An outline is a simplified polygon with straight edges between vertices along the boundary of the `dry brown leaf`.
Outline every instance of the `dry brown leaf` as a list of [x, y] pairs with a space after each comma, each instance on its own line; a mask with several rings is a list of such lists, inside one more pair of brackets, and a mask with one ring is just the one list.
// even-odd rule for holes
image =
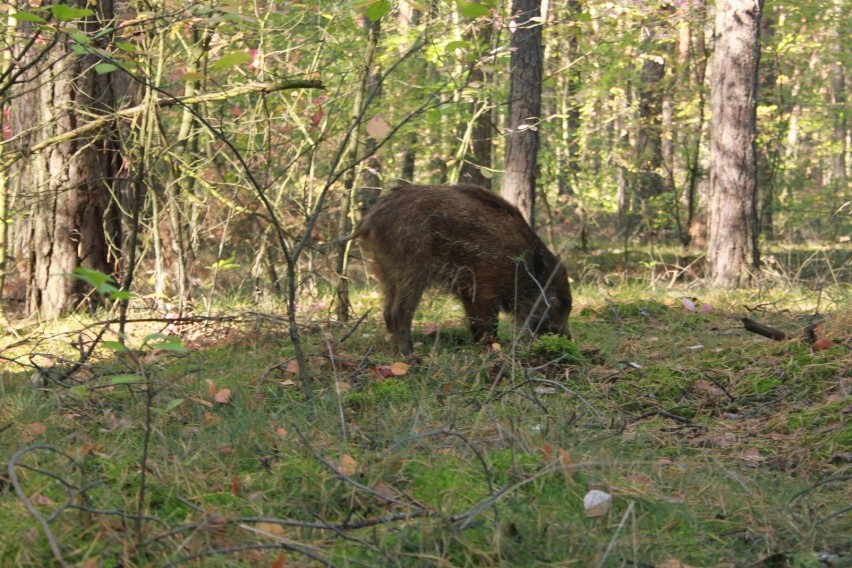
[[230, 491], [232, 495], [239, 496], [241, 493], [241, 488], [239, 478], [237, 474], [233, 474], [230, 485]]
[[46, 426], [39, 422], [33, 422], [23, 426], [20, 435], [21, 440], [26, 443], [31, 442], [46, 432]]
[[392, 487], [381, 480], [375, 484], [374, 488], [378, 493], [387, 498], [392, 499], [399, 499], [401, 494]]
[[[190, 397], [190, 401], [191, 400], [209, 408], [214, 406], [214, 404], [206, 400], [194, 397]], [[213, 396], [212, 393], [211, 396]]]
[[276, 430], [276, 435], [279, 437], [283, 438], [287, 436], [288, 432], [286, 428], [282, 427], [278, 427]]
[[277, 523], [265, 522], [259, 522], [253, 526], [260, 531], [277, 536], [285, 536], [285, 531], [283, 526]]
[[825, 338], [820, 338], [815, 341], [812, 346], [814, 351], [818, 351], [830, 349], [835, 345], [831, 339]]
[[553, 454], [553, 448], [551, 444], [546, 442], [542, 444], [541, 449], [542, 456], [545, 462], [550, 462], [552, 458]]
[[214, 401], [221, 404], [226, 404], [229, 402], [231, 395], [231, 390], [228, 388], [224, 388], [217, 392], [214, 397]]
[[393, 376], [393, 372], [390, 366], [384, 365], [379, 365], [374, 367], [374, 371], [376, 375], [377, 375], [379, 379], [384, 379]]
[[286, 368], [287, 372], [291, 373], [292, 374], [297, 374], [299, 373], [299, 369], [298, 362], [296, 359], [291, 359], [287, 364]]
[[206, 391], [208, 395], [212, 397], [217, 393], [218, 389], [216, 383], [211, 379], [205, 379], [206, 387]]
[[395, 376], [402, 376], [406, 374], [409, 368], [409, 365], [403, 362], [395, 362], [391, 364], [390, 369], [391, 373]]
[[341, 459], [339, 465], [339, 471], [346, 476], [350, 476], [354, 475], [357, 471], [358, 465], [356, 460], [352, 456], [348, 454], [344, 454]]
[[641, 472], [637, 472], [629, 476], [629, 479], [633, 484], [642, 486], [651, 485], [653, 482], [652, 478], [646, 474]]
[[35, 504], [39, 505], [50, 506], [55, 505], [54, 501], [48, 497], [40, 493], [34, 496], [32, 500]]
[[335, 383], [335, 392], [338, 394], [343, 394], [351, 391], [352, 387], [350, 383], [344, 381], [340, 381]]
[[280, 385], [281, 385], [285, 387], [294, 386], [297, 384], [294, 380], [286, 379], [288, 380], [280, 381]]
[[558, 448], [559, 459], [560, 463], [565, 469], [564, 473], [568, 477], [573, 476], [573, 462], [570, 457], [569, 453], [563, 448]]
[[211, 412], [205, 412], [202, 416], [202, 421], [204, 425], [212, 425], [216, 424], [221, 420], [218, 416]]
[[270, 568], [285, 568], [287, 565], [286, 557], [283, 551], [279, 553], [275, 560], [271, 565]]
[[440, 325], [437, 323], [428, 323], [423, 327], [422, 332], [425, 335], [432, 335], [436, 333], [440, 330]]
[[658, 566], [661, 568], [691, 568], [691, 566], [679, 560], [672, 558], [671, 557]]

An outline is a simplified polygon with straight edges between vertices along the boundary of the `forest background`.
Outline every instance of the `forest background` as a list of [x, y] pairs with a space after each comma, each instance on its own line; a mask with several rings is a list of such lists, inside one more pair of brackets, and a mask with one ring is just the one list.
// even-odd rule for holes
[[[347, 558], [439, 557], [456, 564], [529, 561], [530, 538], [554, 561], [577, 555], [606, 562], [627, 519], [641, 511], [662, 526], [672, 522], [672, 509], [646, 510], [632, 501], [587, 547], [556, 548], [547, 532], [592, 530], [547, 516], [564, 491], [547, 485], [537, 498], [518, 491], [519, 507], [541, 511], [534, 531], [497, 516], [464, 532], [505, 494], [575, 469], [570, 457], [588, 452], [566, 432], [608, 430], [607, 419], [672, 421], [694, 432], [701, 417], [774, 413], [787, 421], [760, 426], [795, 447], [801, 427], [812, 443], [807, 457], [771, 459], [740, 445], [745, 435], [696, 433], [703, 444], [804, 480], [785, 479], [789, 504], [825, 488], [819, 506], [830, 507], [837, 480], [848, 481], [849, 294], [852, 222], [848, 110], [850, 6], [848, 0], [733, 1], [760, 9], [755, 103], [754, 217], [740, 227], [755, 247], [747, 279], [733, 278], [746, 296], [714, 296], [706, 288], [713, 161], [712, 94], [726, 76], [714, 67], [716, 8], [698, 0], [508, 2], [504, 1], [84, 2], [31, 2], [0, 3], [3, 20], [0, 71], [0, 285], [7, 338], [2, 352], [7, 400], [9, 476], [0, 482], [25, 496], [1, 523], [39, 518], [49, 546], [10, 546], [4, 552], [29, 562], [73, 548], [76, 562], [113, 554], [131, 563], [218, 551], [251, 562], [212, 538], [181, 554], [170, 533], [152, 537], [146, 514], [199, 529], [220, 509], [226, 534], [251, 517], [243, 510], [261, 504], [187, 501], [174, 493], [248, 495], [261, 446], [263, 468], [307, 468], [318, 482], [298, 481], [319, 518], [299, 519], [299, 538], [264, 524], [276, 547], [324, 564]], [[378, 301], [358, 244], [342, 239], [386, 189], [404, 183], [473, 183], [501, 191], [512, 136], [535, 133], [533, 224], [568, 267], [579, 299], [574, 336], [586, 351], [553, 340], [529, 358], [499, 350], [486, 354], [455, 347], [461, 328], [452, 307], [435, 300], [425, 308], [424, 342], [434, 349], [421, 370], [394, 363], [373, 310]], [[48, 527], [73, 502], [94, 496], [86, 484], [47, 491], [37, 474], [18, 482], [21, 459], [42, 454], [28, 443], [50, 437], [51, 449], [84, 446], [86, 459], [104, 459], [98, 429], [128, 435], [130, 455], [90, 469], [111, 480], [134, 478], [112, 505], [133, 533], [132, 545], [115, 548], [116, 525], [86, 521], [84, 534], [98, 534], [96, 549], [82, 551], [76, 526]], [[674, 534], [675, 556], [713, 563], [823, 551], [846, 555], [839, 538], [848, 509], [813, 516], [805, 523], [766, 516], [760, 537], [742, 536], [753, 511], [737, 521], [737, 551], [723, 558], [710, 542], [686, 543], [708, 512], [697, 507]], [[834, 347], [814, 350], [817, 333], [779, 351], [760, 343], [702, 366], [730, 371], [729, 381], [681, 367], [679, 357], [644, 342], [669, 333], [691, 344], [699, 308], [708, 347], [721, 318], [740, 315], [742, 304], [764, 315], [768, 306], [789, 340], [830, 312], [822, 333]], [[148, 457], [157, 420], [208, 429], [215, 470], [228, 471], [231, 485], [182, 470], [149, 495], [146, 464], [177, 452], [171, 441]], [[637, 455], [612, 456], [607, 483], [565, 474], [565, 487], [620, 487], [622, 495], [661, 494], [656, 484], [675, 465], [659, 462], [646, 474]], [[449, 457], [428, 480], [368, 453], [379, 447], [420, 455], [427, 438]], [[512, 86], [519, 29], [540, 31], [542, 68], [536, 85]], [[356, 529], [380, 525], [388, 532], [354, 544], [319, 545], [314, 532], [347, 535], [354, 514]], [[446, 400], [465, 400], [484, 413], [498, 397], [503, 413], [463, 424]], [[541, 92], [541, 111], [513, 124], [511, 108], [535, 88]], [[367, 495], [392, 509], [380, 517], [352, 476], [380, 463]], [[432, 435], [414, 424], [434, 383], [443, 385], [436, 408], [428, 406]], [[172, 379], [201, 364], [198, 357], [221, 368], [219, 379], [206, 372], [176, 387]], [[634, 526], [633, 558], [665, 559]], [[68, 442], [69, 424], [84, 414], [91, 422], [91, 439]], [[236, 345], [256, 358], [248, 381], [228, 354]], [[217, 415], [240, 392], [253, 403], [228, 418]], [[46, 469], [75, 468], [86, 460], [69, 450]], [[791, 395], [780, 376], [820, 378]], [[272, 392], [267, 377], [280, 372], [297, 377], [298, 394], [281, 380]], [[407, 434], [376, 441], [377, 432], [401, 420]], [[584, 387], [553, 385], [555, 372], [588, 380]], [[406, 525], [399, 541], [389, 536], [397, 523], [429, 518], [434, 525]], [[528, 4], [539, 12], [521, 24], [513, 9]], [[453, 376], [476, 378], [465, 392], [449, 386]], [[538, 440], [541, 425], [522, 423], [527, 412], [555, 435]], [[52, 403], [28, 390], [59, 386]], [[613, 377], [627, 373], [635, 385], [620, 393]], [[537, 398], [557, 392], [567, 398], [546, 408]], [[759, 373], [741, 366], [750, 357], [767, 363]], [[635, 361], [638, 355], [661, 365], [651, 374]], [[682, 414], [686, 382], [696, 408]], [[633, 325], [642, 338], [612, 339]], [[286, 429], [277, 413], [272, 403], [291, 412]], [[316, 448], [338, 453], [332, 464]], [[390, 416], [367, 409], [392, 405]], [[702, 526], [716, 540], [727, 532]], [[483, 470], [469, 473], [471, 454]], [[306, 435], [289, 421], [314, 427]], [[457, 472], [471, 485], [453, 486]]]

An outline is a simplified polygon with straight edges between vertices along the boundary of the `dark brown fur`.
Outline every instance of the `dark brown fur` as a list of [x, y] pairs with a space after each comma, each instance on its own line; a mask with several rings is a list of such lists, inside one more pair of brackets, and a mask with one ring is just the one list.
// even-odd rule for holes
[[474, 339], [478, 341], [496, 336], [498, 314], [501, 309], [514, 314], [517, 322], [535, 332], [551, 332], [569, 335], [567, 321], [571, 308], [571, 296], [566, 270], [533, 231], [516, 208], [494, 193], [473, 185], [451, 186], [405, 186], [394, 189], [371, 209], [356, 228], [354, 236], [361, 238], [374, 259], [374, 271], [383, 284], [385, 301], [384, 316], [388, 331], [392, 334], [403, 354], [412, 353], [411, 326], [413, 315], [425, 289], [431, 283], [437, 284], [458, 296], [464, 307]]

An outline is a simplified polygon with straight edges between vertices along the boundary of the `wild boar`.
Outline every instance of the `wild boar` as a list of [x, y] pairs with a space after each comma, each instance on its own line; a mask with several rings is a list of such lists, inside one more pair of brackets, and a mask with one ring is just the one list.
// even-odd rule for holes
[[401, 353], [407, 355], [412, 353], [411, 325], [414, 313], [427, 286], [436, 284], [459, 297], [475, 341], [492, 340], [496, 335], [499, 310], [504, 310], [514, 315], [516, 323], [532, 333], [554, 332], [570, 337], [567, 320], [572, 307], [572, 299], [566, 270], [531, 228], [518, 210], [495, 193], [474, 185], [436, 186], [410, 186], [396, 187], [367, 212], [352, 235], [360, 238], [373, 258], [373, 270], [384, 288], [384, 320]]

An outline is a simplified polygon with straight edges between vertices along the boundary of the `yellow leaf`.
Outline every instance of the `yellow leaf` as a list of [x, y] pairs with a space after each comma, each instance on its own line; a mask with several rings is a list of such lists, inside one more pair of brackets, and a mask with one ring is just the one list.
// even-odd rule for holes
[[284, 528], [282, 525], [276, 523], [264, 522], [260, 522], [255, 524], [255, 528], [266, 533], [271, 534], [277, 536], [284, 536], [285, 533]]
[[390, 369], [393, 375], [398, 376], [402, 376], [406, 374], [409, 368], [409, 365], [403, 362], [395, 362], [391, 364]]

